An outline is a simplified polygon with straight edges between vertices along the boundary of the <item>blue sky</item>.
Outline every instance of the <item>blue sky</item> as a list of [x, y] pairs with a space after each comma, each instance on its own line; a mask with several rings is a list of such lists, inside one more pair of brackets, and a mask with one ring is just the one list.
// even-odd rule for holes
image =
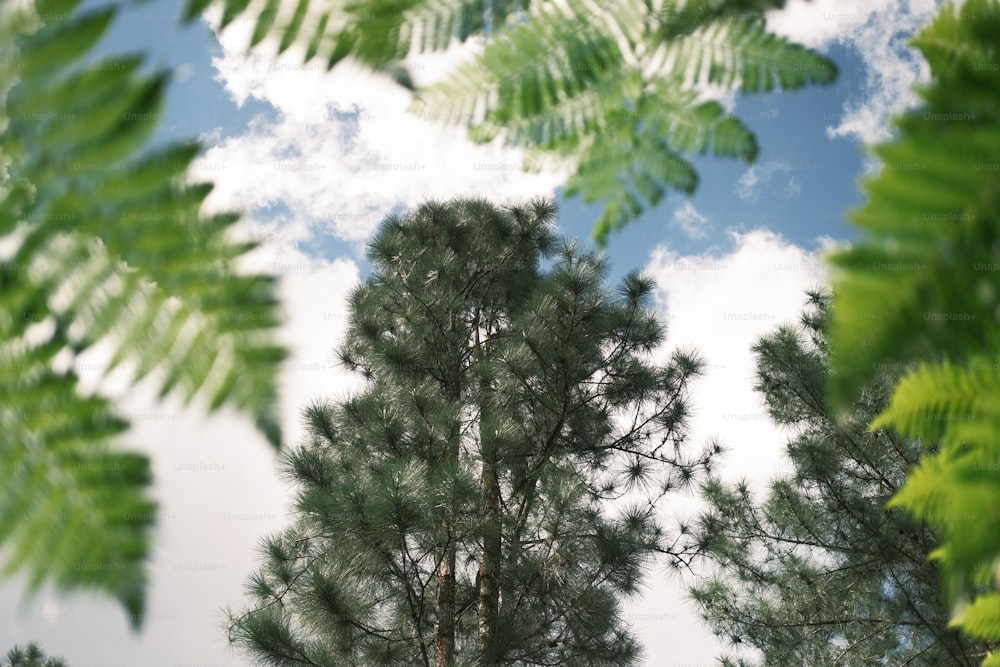
[[[238, 23], [218, 37], [203, 20], [181, 28], [177, 0], [159, 0], [125, 10], [95, 55], [146, 49], [152, 66], [172, 69], [174, 74], [156, 143], [199, 137], [207, 147], [194, 171], [217, 184], [210, 207], [246, 210], [241, 231], [266, 243], [245, 265], [279, 275], [287, 322], [283, 334], [294, 355], [282, 372], [282, 414], [292, 442], [298, 432], [297, 410], [316, 395], [340, 396], [358, 383], [333, 367], [330, 354], [346, 324], [344, 297], [367, 273], [363, 247], [385, 214], [429, 198], [472, 192], [495, 197], [558, 196], [562, 232], [587, 242], [600, 207], [560, 196], [561, 173], [520, 174], [518, 153], [465, 143], [461, 131], [436, 128], [404, 113], [409, 99], [402, 90], [347, 63], [330, 73], [296, 65], [295, 54], [274, 62], [264, 49], [248, 59], [243, 52], [249, 24]], [[844, 210], [861, 202], [856, 181], [875, 165], [866, 159], [863, 142], [886, 138], [885, 117], [912, 101], [908, 86], [927, 73], [918, 57], [902, 45], [936, 8], [934, 0], [797, 0], [768, 19], [771, 28], [827, 53], [841, 69], [835, 86], [759, 96], [722, 98], [757, 134], [761, 149], [756, 165], [697, 158], [701, 187], [691, 200], [675, 194], [609, 242], [612, 280], [641, 267], [658, 280], [657, 305], [668, 326], [668, 345], [699, 349], [710, 369], [694, 392], [693, 443], [716, 437], [730, 447], [724, 472], [762, 481], [787, 468], [780, 450], [786, 437], [770, 423], [751, 387], [751, 342], [778, 323], [796, 320], [806, 288], [825, 283], [820, 250], [855, 234], [842, 220]], [[35, 639], [75, 667], [121, 665], [249, 665], [226, 647], [221, 628], [222, 608], [242, 605], [242, 585], [255, 565], [255, 546], [265, 533], [282, 528], [289, 495], [274, 472], [276, 459], [259, 435], [239, 416], [226, 412], [207, 418], [197, 409], [155, 402], [146, 384], [127, 392], [121, 379], [113, 377], [93, 387], [114, 397], [135, 425], [125, 444], [151, 454], [162, 513], [151, 570], [150, 616], [141, 634], [130, 634], [123, 612], [110, 602], [84, 595], [61, 597], [48, 590], [23, 604], [21, 578], [0, 585], [0, 648]], [[648, 591], [625, 610], [646, 646], [649, 665], [712, 665], [719, 645], [699, 623], [679, 583], [656, 568], [648, 576]], [[415, 76], [430, 78], [458, 54], [416, 60]], [[690, 498], [672, 499], [670, 511], [684, 514], [697, 507]], [[84, 377], [103, 362], [100, 349], [78, 369]]]

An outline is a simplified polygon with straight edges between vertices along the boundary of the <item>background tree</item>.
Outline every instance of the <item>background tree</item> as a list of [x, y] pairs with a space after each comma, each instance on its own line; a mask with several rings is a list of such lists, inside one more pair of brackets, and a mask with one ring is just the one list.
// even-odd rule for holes
[[4, 657], [3, 667], [68, 667], [62, 659], [47, 657], [40, 646], [32, 641], [26, 648], [15, 647], [9, 651]]
[[983, 644], [966, 639], [947, 627], [948, 613], [939, 593], [937, 567], [926, 558], [938, 544], [928, 526], [898, 509], [886, 510], [883, 505], [903, 485], [905, 474], [920, 458], [921, 444], [884, 429], [867, 432], [866, 427], [887, 404], [898, 372], [893, 366], [880, 367], [840, 423], [827, 406], [829, 294], [812, 292], [799, 329], [784, 325], [757, 341], [753, 348], [756, 358], [756, 391], [761, 393], [771, 418], [790, 433], [787, 451], [793, 471], [772, 481], [762, 499], [744, 482], [732, 484], [711, 478], [702, 489], [709, 508], [697, 519], [694, 536], [714, 574], [689, 590], [713, 632], [737, 650], [723, 661], [729, 665], [755, 663], [743, 649], [757, 649], [764, 664], [865, 666], [874, 665], [977, 666], [987, 652]]
[[147, 456], [118, 450], [116, 438], [130, 426], [101, 395], [82, 395], [73, 365], [77, 357], [102, 342], [113, 355], [102, 376], [124, 364], [131, 367], [133, 384], [148, 376], [152, 387], [188, 402], [196, 397], [212, 411], [226, 404], [253, 416], [259, 428], [276, 447], [280, 439], [276, 400], [276, 371], [286, 352], [273, 342], [278, 320], [273, 277], [235, 274], [234, 261], [255, 245], [230, 242], [226, 236], [237, 215], [200, 216], [199, 210], [212, 185], [186, 183], [186, 172], [199, 147], [190, 143], [151, 150], [147, 142], [157, 126], [167, 80], [165, 72], [144, 73], [142, 56], [114, 56], [83, 66], [84, 59], [115, 18], [116, 6], [94, 7], [76, 14], [77, 0], [39, 0], [34, 3], [0, 2], [0, 255], [0, 540], [4, 547], [4, 575], [24, 571], [33, 590], [47, 580], [60, 588], [94, 588], [120, 599], [134, 625], [141, 623], [146, 589], [145, 566], [156, 507], [146, 494], [151, 475]]
[[[345, 365], [369, 378], [365, 391], [344, 401], [311, 404], [304, 413], [309, 439], [285, 457], [285, 473], [298, 489], [293, 526], [263, 542], [264, 565], [250, 580], [251, 606], [230, 616], [229, 640], [264, 665], [635, 665], [642, 650], [619, 616], [618, 599], [636, 592], [647, 560], [672, 546], [654, 516], [657, 499], [690, 481], [709, 463], [711, 451], [688, 457], [682, 450], [688, 384], [700, 370], [698, 360], [677, 351], [662, 365], [651, 363], [650, 352], [663, 343], [663, 329], [647, 307], [652, 281], [630, 274], [614, 295], [604, 288], [604, 262], [552, 237], [553, 203], [541, 201], [498, 208], [484, 200], [459, 199], [444, 203], [426, 203], [404, 217], [387, 217], [369, 249], [373, 275], [351, 295], [351, 327], [339, 354]], [[538, 266], [547, 257], [554, 263], [544, 272]]]
[[[610, 233], [639, 218], [645, 207], [658, 205], [670, 189], [693, 195], [699, 179], [689, 159], [697, 153], [754, 161], [759, 148], [750, 128], [716, 102], [704, 102], [704, 86], [751, 93], [798, 89], [806, 85], [832, 83], [838, 70], [829, 58], [766, 31], [764, 11], [784, 7], [784, 0], [617, 0], [613, 2], [530, 0], [301, 0], [297, 2], [224, 0], [220, 28], [248, 10], [256, 18], [251, 47], [273, 34], [279, 41], [279, 53], [298, 41], [305, 47], [305, 59], [324, 58], [330, 68], [348, 55], [376, 71], [392, 74], [399, 83], [413, 87], [402, 61], [412, 52], [437, 51], [477, 34], [487, 37], [482, 52], [454, 70], [443, 83], [418, 92], [412, 111], [425, 116], [468, 127], [473, 140], [486, 143], [500, 137], [508, 145], [529, 149], [524, 168], [538, 169], [547, 162], [568, 163], [574, 170], [565, 191], [606, 205], [594, 228], [594, 238], [603, 245]], [[213, 0], [187, 0], [186, 15], [192, 18]]]
[[[868, 201], [849, 218], [865, 232], [855, 245], [831, 257], [837, 269], [831, 331], [833, 372], [832, 395], [839, 410], [846, 406], [877, 364], [923, 361], [898, 382], [888, 409], [871, 425], [875, 429], [890, 427], [922, 441], [928, 449], [891, 502], [928, 521], [942, 541], [932, 555], [941, 565], [945, 591], [957, 625], [975, 637], [1000, 642], [1000, 594], [996, 592], [1000, 545], [1000, 442], [1000, 327], [1000, 264], [1000, 162], [1000, 1], [968, 0], [958, 9], [950, 3], [910, 41], [930, 63], [931, 82], [916, 89], [924, 103], [895, 119], [899, 138], [873, 149], [885, 167], [864, 183]], [[1000, 665], [1000, 652], [995, 652], [983, 664]]]

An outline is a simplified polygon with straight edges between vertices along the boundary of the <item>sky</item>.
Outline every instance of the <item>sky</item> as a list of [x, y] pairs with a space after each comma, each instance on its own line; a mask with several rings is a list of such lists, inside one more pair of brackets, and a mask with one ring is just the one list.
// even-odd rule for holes
[[[364, 249], [385, 216], [431, 199], [472, 193], [495, 199], [555, 196], [560, 208], [559, 232], [587, 244], [600, 207], [561, 195], [567, 173], [524, 174], [518, 151], [468, 143], [461, 129], [437, 126], [407, 113], [409, 94], [390, 81], [346, 62], [328, 73], [291, 52], [276, 60], [266, 48], [245, 54], [251, 23], [239, 20], [219, 36], [202, 19], [182, 28], [177, 0], [156, 0], [125, 10], [93, 55], [140, 50], [150, 53], [149, 66], [174, 71], [155, 144], [198, 137], [205, 147], [193, 170], [196, 179], [216, 182], [207, 208], [244, 211], [238, 233], [264, 242], [241, 266], [278, 275], [285, 322], [280, 335], [293, 354], [280, 373], [282, 421], [288, 443], [300, 439], [299, 410], [317, 396], [343, 397], [362, 385], [335, 366], [332, 354], [347, 324], [346, 295], [369, 274]], [[936, 10], [935, 0], [791, 0], [783, 10], [767, 15], [770, 29], [831, 56], [841, 70], [836, 84], [793, 92], [719, 98], [756, 132], [761, 149], [756, 164], [696, 158], [701, 184], [693, 198], [674, 195], [610, 240], [607, 252], [613, 283], [633, 269], [643, 269], [657, 281], [655, 306], [667, 326], [667, 348], [697, 349], [708, 369], [694, 388], [690, 440], [696, 447], [714, 437], [728, 447], [721, 471], [729, 479], [744, 475], [759, 487], [788, 468], [782, 452], [788, 436], [771, 423], [752, 387], [752, 342], [781, 323], [797, 322], [808, 289], [828, 284], [822, 252], [855, 236], [842, 214], [862, 201], [857, 180], [879, 166], [866, 155], [865, 144], [890, 138], [886, 118], [915, 102], [909, 86], [927, 77], [927, 65], [905, 42]], [[161, 517], [154, 536], [147, 618], [140, 634], [131, 633], [126, 615], [114, 602], [86, 594], [61, 595], [47, 588], [27, 599], [19, 576], [0, 583], [0, 650], [34, 639], [73, 666], [215, 667], [252, 664], [227, 646], [222, 628], [224, 609], [242, 607], [244, 582], [256, 564], [259, 539], [285, 525], [291, 495], [276, 472], [277, 457], [244, 417], [224, 410], [207, 418], [199, 408], [155, 400], [147, 382], [131, 389], [122, 376], [95, 380], [107, 350], [95, 349], [77, 363], [86, 388], [111, 396], [133, 424], [122, 445], [151, 456]], [[721, 646], [701, 624], [683, 586], [660, 564], [650, 570], [644, 595], [627, 603], [624, 614], [645, 646], [648, 665], [672, 667], [714, 665]], [[469, 52], [458, 49], [413, 60], [416, 83], [433, 81]], [[674, 498], [664, 512], [693, 512], [693, 499]]]

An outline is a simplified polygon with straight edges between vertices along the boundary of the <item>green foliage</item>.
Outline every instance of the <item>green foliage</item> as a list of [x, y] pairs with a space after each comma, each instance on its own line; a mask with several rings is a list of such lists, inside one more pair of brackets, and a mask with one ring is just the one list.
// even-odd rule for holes
[[995, 0], [968, 0], [959, 10], [949, 4], [912, 41], [930, 63], [932, 82], [916, 89], [924, 103], [895, 120], [899, 138], [873, 149], [884, 164], [880, 173], [864, 182], [868, 202], [850, 218], [866, 232], [854, 246], [830, 258], [838, 270], [833, 318], [833, 396], [841, 406], [878, 365], [896, 365], [923, 358], [923, 363], [900, 380], [888, 409], [872, 424], [872, 428], [892, 426], [905, 435], [922, 438], [930, 450], [889, 505], [903, 507], [929, 523], [941, 535], [941, 546], [933, 555], [940, 561], [948, 601], [955, 605], [955, 625], [976, 637], [1000, 640], [1000, 598], [986, 591], [996, 585], [994, 566], [1000, 556], [996, 507], [1000, 507], [998, 434], [1000, 281], [996, 263], [1000, 244], [1000, 92], [997, 56], [1000, 45], [1000, 4]]
[[[297, 43], [306, 48], [307, 61], [315, 57], [326, 60], [330, 68], [349, 54], [375, 70], [384, 70], [402, 60], [415, 48], [418, 52], [445, 50], [454, 39], [464, 42], [471, 37], [499, 30], [509, 21], [523, 16], [531, 0], [447, 0], [441, 3], [422, 0], [338, 0], [279, 2], [269, 1], [251, 7], [248, 0], [222, 0], [218, 3], [223, 9], [221, 28], [246, 12], [255, 25], [250, 45], [255, 46], [267, 35], [277, 38], [280, 53]], [[211, 4], [211, 0], [187, 0], [184, 13], [186, 19], [193, 19]]]
[[15, 647], [6, 654], [3, 659], [2, 667], [66, 667], [66, 663], [61, 659], [47, 657], [39, 645], [33, 642], [24, 648]]
[[[275, 22], [275, 2], [259, 13], [253, 44], [269, 31], [280, 37], [280, 50], [307, 38], [306, 58], [325, 57], [330, 68], [348, 55], [408, 86], [411, 77], [399, 63], [411, 53], [446, 49], [453, 40], [482, 34], [486, 38], [482, 52], [457, 67], [443, 82], [419, 91], [411, 111], [429, 119], [466, 126], [475, 142], [500, 141], [528, 149], [524, 169], [537, 169], [546, 161], [565, 162], [575, 170], [567, 185], [567, 194], [582, 194], [586, 202], [603, 201], [606, 205], [594, 228], [594, 238], [603, 246], [609, 235], [638, 218], [646, 207], [657, 206], [670, 189], [692, 194], [699, 181], [689, 158], [700, 153], [753, 161], [759, 149], [751, 130], [715, 102], [698, 101], [705, 86], [751, 93], [787, 90], [832, 82], [838, 71], [829, 59], [766, 31], [762, 12], [784, 6], [783, 0], [663, 1], [658, 8], [644, 0], [622, 0], [612, 3], [492, 0], [384, 0], [312, 3], [302, 0], [283, 5]], [[226, 16], [244, 11], [246, 0], [224, 0]], [[189, 0], [191, 16], [205, 3]]]
[[[899, 437], [891, 431], [866, 429], [873, 417], [886, 407], [897, 372], [884, 368], [864, 387], [842, 424], [832, 415], [825, 402], [829, 362], [826, 336], [830, 296], [812, 292], [799, 327], [783, 326], [758, 340], [753, 348], [756, 358], [756, 386], [772, 419], [788, 433], [789, 471], [775, 475], [761, 495], [743, 480], [732, 484], [712, 477], [701, 490], [708, 505], [690, 532], [691, 543], [711, 567], [707, 577], [689, 590], [715, 635], [729, 642], [734, 654], [721, 657], [723, 664], [771, 664], [865, 666], [874, 664], [943, 666], [974, 665], [987, 651], [981, 642], [970, 641], [949, 630], [947, 609], [938, 596], [938, 570], [927, 558], [938, 543], [926, 524], [897, 509], [886, 512], [883, 506], [903, 484], [908, 469], [918, 460], [922, 447], [918, 441]], [[758, 651], [760, 663], [751, 658]]]
[[80, 63], [110, 25], [117, 9], [107, 6], [74, 13], [78, 2], [44, 1], [22, 10], [5, 5], [0, 11], [0, 126], [5, 127], [0, 143], [0, 238], [5, 243], [0, 268], [0, 540], [6, 547], [5, 574], [24, 571], [33, 590], [48, 580], [61, 588], [96, 588], [120, 599], [135, 626], [141, 623], [146, 581], [145, 567], [156, 507], [146, 494], [150, 481], [150, 463], [144, 455], [117, 451], [112, 442], [129, 427], [103, 397], [81, 395], [72, 362], [99, 343], [111, 343], [112, 358], [100, 375], [105, 376], [120, 366], [131, 367], [133, 384], [148, 376], [163, 397], [172, 394], [186, 403], [198, 396], [213, 410], [226, 403], [251, 415], [274, 446], [280, 444], [274, 373], [286, 353], [272, 341], [278, 323], [272, 277], [235, 275], [234, 260], [254, 246], [234, 244], [223, 238], [236, 215], [201, 216], [198, 211], [212, 185], [185, 183], [187, 169], [199, 147], [185, 143], [151, 151], [146, 144], [158, 124], [167, 77], [163, 72], [140, 74], [141, 56], [116, 56], [84, 66]]
[[[660, 365], [648, 356], [663, 341], [663, 330], [648, 306], [653, 282], [631, 274], [614, 295], [603, 286], [607, 267], [599, 258], [552, 237], [553, 204], [543, 201], [499, 208], [481, 199], [460, 199], [445, 203], [429, 202], [403, 216], [389, 216], [370, 245], [371, 277], [352, 294], [349, 334], [339, 353], [345, 365], [369, 378], [365, 390], [343, 401], [319, 401], [303, 412], [309, 439], [285, 457], [285, 473], [298, 489], [293, 526], [262, 544], [263, 567], [249, 579], [250, 607], [230, 616], [229, 639], [261, 664], [369, 665], [492, 664], [628, 665], [637, 663], [641, 647], [620, 618], [619, 599], [637, 593], [648, 560], [673, 546], [655, 518], [656, 502], [667, 491], [692, 483], [709, 462], [711, 451], [689, 457], [683, 446], [688, 385], [701, 368], [698, 360], [678, 352]], [[552, 257], [551, 269], [540, 271], [540, 261]], [[450, 643], [455, 660], [441, 657]]]

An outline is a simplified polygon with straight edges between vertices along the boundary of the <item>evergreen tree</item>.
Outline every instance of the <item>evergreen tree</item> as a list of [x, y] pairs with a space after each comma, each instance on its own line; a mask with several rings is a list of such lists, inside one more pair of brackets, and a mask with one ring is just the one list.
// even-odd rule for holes
[[298, 489], [293, 526], [263, 542], [264, 566], [250, 578], [250, 608], [230, 615], [229, 640], [263, 664], [276, 665], [627, 665], [636, 663], [642, 650], [619, 616], [618, 599], [636, 592], [646, 561], [671, 547], [655, 518], [656, 501], [667, 491], [684, 486], [710, 463], [712, 451], [689, 456], [683, 452], [688, 384], [699, 373], [700, 361], [677, 351], [663, 364], [654, 364], [650, 352], [664, 341], [663, 329], [647, 306], [653, 282], [630, 274], [614, 295], [605, 290], [603, 260], [553, 236], [554, 204], [541, 200], [498, 208], [483, 199], [459, 199], [444, 203], [426, 203], [404, 217], [388, 217], [370, 246], [371, 277], [351, 295], [352, 323], [339, 355], [344, 364], [369, 379], [365, 391], [342, 402], [317, 402], [304, 411], [308, 440], [285, 456], [285, 472]]
[[[763, 502], [744, 483], [728, 484], [712, 478], [702, 488], [709, 506], [696, 524], [695, 539], [715, 571], [712, 577], [690, 589], [712, 631], [734, 646], [758, 648], [766, 665], [964, 665], [978, 665], [986, 648], [947, 628], [948, 612], [939, 595], [937, 567], [927, 559], [937, 542], [927, 525], [899, 509], [885, 510], [886, 501], [898, 490], [921, 453], [921, 443], [886, 430], [866, 431], [867, 424], [887, 405], [899, 368], [878, 367], [841, 425], [825, 404], [829, 361], [826, 335], [830, 297], [823, 293], [811, 293], [799, 330], [785, 325], [760, 339], [753, 348], [757, 362], [755, 388], [763, 397], [771, 418], [790, 432], [787, 450], [794, 472], [771, 482]], [[737, 651], [724, 664], [752, 664], [745, 652]]]
[[66, 663], [62, 659], [47, 657], [41, 647], [32, 641], [26, 648], [14, 647], [4, 656], [3, 667], [66, 667]]

